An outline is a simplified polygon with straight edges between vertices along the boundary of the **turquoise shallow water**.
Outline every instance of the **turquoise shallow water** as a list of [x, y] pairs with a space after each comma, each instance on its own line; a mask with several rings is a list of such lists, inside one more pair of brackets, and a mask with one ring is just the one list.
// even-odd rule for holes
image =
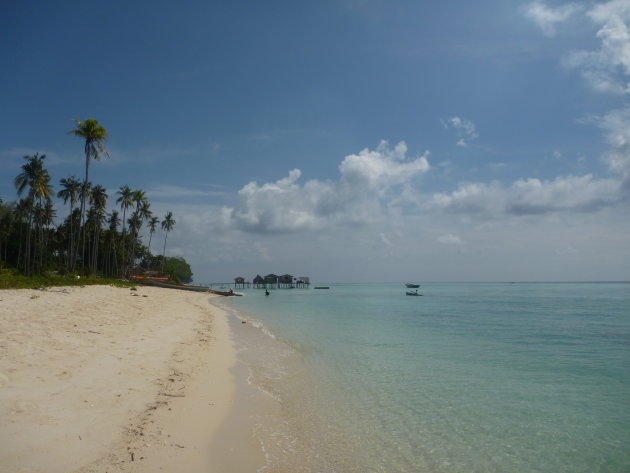
[[577, 284], [429, 284], [421, 286], [422, 297], [405, 297], [402, 284], [331, 284], [331, 290], [274, 290], [269, 298], [260, 290], [245, 290], [246, 297], [231, 298], [225, 303], [255, 328], [246, 333], [234, 326], [241, 360], [251, 368], [251, 383], [278, 401], [279, 411], [256, 419], [257, 433], [269, 460], [263, 471], [278, 472], [572, 472], [630, 472], [630, 284], [615, 283]]

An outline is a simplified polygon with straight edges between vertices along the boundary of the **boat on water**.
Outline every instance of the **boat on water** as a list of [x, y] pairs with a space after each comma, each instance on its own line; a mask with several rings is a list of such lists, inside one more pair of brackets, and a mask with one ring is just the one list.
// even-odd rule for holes
[[328, 286], [315, 286], [314, 289], [330, 289], [330, 287]]
[[406, 287], [411, 289], [412, 288], [419, 288], [420, 286], [419, 284], [411, 283], [405, 283], [405, 285]]
[[406, 291], [406, 295], [409, 296], [422, 296], [422, 294], [418, 293], [417, 289], [414, 293], [414, 291]]
[[234, 292], [232, 290], [226, 291], [220, 291], [211, 289], [207, 289], [209, 293], [223, 296], [243, 296], [243, 294]]

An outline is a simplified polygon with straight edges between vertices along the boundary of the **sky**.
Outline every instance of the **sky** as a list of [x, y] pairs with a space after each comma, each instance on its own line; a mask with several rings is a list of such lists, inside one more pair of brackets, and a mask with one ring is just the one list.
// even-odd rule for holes
[[[171, 210], [177, 223], [168, 237], [166, 255], [184, 257], [192, 266], [195, 283], [222, 282], [272, 273], [308, 277], [319, 282], [448, 281], [573, 281], [630, 280], [630, 0], [591, 2], [491, 0], [466, 1], [322, 0], [317, 2], [169, 1], [52, 2], [26, 0], [5, 5], [0, 20], [0, 195], [5, 202], [18, 199], [13, 183], [26, 155], [43, 154], [56, 191], [61, 177], [83, 176], [85, 160], [81, 140], [66, 133], [74, 127], [73, 119], [95, 118], [107, 129], [109, 157], [90, 165], [90, 180], [108, 188], [110, 210], [116, 207], [116, 191], [123, 185], [146, 191], [154, 213], [161, 218]], [[152, 251], [161, 254], [164, 234], [153, 236]], [[59, 219], [69, 211], [58, 202]]]

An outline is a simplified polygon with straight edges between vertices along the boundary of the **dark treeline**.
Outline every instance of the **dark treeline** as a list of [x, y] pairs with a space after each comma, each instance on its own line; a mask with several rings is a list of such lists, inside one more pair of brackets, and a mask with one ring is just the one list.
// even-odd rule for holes
[[[132, 189], [126, 185], [121, 186], [113, 196], [108, 196], [105, 188], [88, 180], [91, 162], [108, 155], [104, 147], [107, 131], [93, 119], [83, 121], [75, 120], [76, 128], [68, 132], [84, 140], [85, 166], [83, 180], [71, 175], [59, 180], [56, 194], [45, 164], [46, 155], [25, 156], [19, 174], [13, 179], [19, 200], [8, 202], [0, 198], [0, 267], [13, 268], [27, 276], [53, 272], [127, 278], [136, 266], [171, 274], [172, 279], [189, 282], [192, 275], [189, 265], [181, 258], [165, 258], [168, 233], [176, 226], [172, 212], [168, 212], [162, 220], [153, 214], [144, 191]], [[161, 255], [153, 255], [150, 250], [152, 239], [159, 224], [164, 232], [164, 243]], [[56, 195], [68, 209], [68, 216], [62, 221], [58, 221], [53, 199]], [[145, 227], [148, 232], [148, 244], [144, 245], [139, 232]], [[115, 207], [108, 213], [106, 204], [115, 200]]]

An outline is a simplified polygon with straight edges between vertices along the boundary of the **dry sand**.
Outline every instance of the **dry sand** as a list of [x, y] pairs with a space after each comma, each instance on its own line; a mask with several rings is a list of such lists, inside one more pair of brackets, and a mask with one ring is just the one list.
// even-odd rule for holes
[[[182, 472], [199, 473], [255, 470], [260, 458], [255, 455], [242, 455], [251, 445], [243, 445], [241, 462], [211, 456], [208, 447], [220, 430], [234, 404], [236, 385], [232, 369], [237, 364], [226, 313], [208, 304], [208, 294], [144, 287], [134, 290], [103, 286], [80, 288], [53, 288], [46, 290], [0, 290], [0, 472], [58, 473], [79, 472]], [[246, 431], [239, 434], [247, 442]]]

